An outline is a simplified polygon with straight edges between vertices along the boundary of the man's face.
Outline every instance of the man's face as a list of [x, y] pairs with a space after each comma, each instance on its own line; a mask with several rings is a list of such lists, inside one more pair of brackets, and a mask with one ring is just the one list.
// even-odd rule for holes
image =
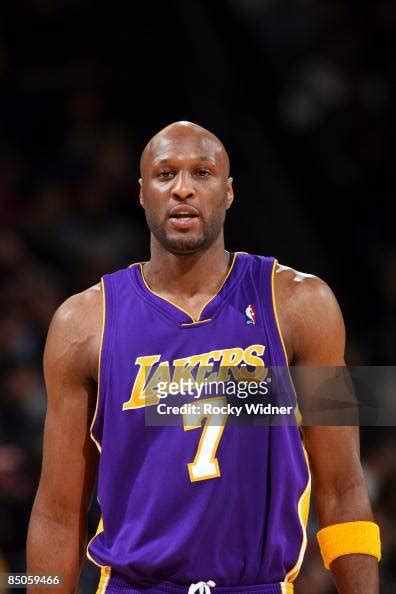
[[168, 251], [179, 254], [190, 254], [209, 247], [219, 236], [222, 231], [226, 211], [233, 201], [232, 180], [228, 176], [228, 158], [221, 144], [209, 135], [187, 132], [174, 132], [155, 139], [142, 159], [142, 173], [140, 201], [145, 210], [147, 223], [151, 232], [158, 242]]

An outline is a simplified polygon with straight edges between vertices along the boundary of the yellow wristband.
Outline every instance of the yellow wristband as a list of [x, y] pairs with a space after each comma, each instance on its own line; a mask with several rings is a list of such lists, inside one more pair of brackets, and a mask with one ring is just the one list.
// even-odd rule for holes
[[376, 523], [369, 521], [357, 521], [336, 524], [325, 527], [318, 532], [317, 536], [322, 556], [326, 569], [328, 569], [333, 560], [341, 556], [351, 554], [364, 554], [372, 556], [380, 560], [381, 558], [381, 548], [379, 527]]

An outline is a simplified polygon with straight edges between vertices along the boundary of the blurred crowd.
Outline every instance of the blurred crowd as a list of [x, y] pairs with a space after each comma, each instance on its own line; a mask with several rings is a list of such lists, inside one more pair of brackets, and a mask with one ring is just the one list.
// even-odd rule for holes
[[[148, 257], [148, 234], [138, 202], [138, 158], [146, 140], [161, 127], [176, 119], [193, 119], [217, 132], [230, 150], [237, 200], [225, 232], [229, 248], [276, 255], [281, 261], [323, 277], [336, 291], [348, 325], [348, 363], [360, 365], [393, 365], [396, 324], [396, 248], [393, 219], [386, 213], [394, 194], [396, 172], [391, 155], [391, 141], [396, 125], [392, 108], [396, 86], [396, 5], [389, 0], [374, 3], [325, 1], [295, 0], [228, 0], [220, 10], [218, 3], [197, 0], [189, 6], [174, 0], [153, 10], [152, 2], [137, 7], [133, 19], [74, 0], [38, 0], [9, 3], [0, 8], [0, 323], [0, 570], [24, 571], [26, 530], [40, 472], [43, 425], [46, 403], [41, 360], [46, 334], [54, 311], [65, 298], [99, 281], [102, 274]], [[392, 428], [362, 428], [362, 457], [375, 515], [383, 531], [382, 594], [394, 592], [396, 581], [396, 431]], [[323, 569], [315, 538], [317, 523], [312, 512], [306, 561], [296, 587], [296, 594], [333, 594], [330, 575]], [[80, 594], [95, 592], [97, 569], [87, 562], [81, 578]], [[90, 534], [95, 530], [99, 512], [94, 498], [88, 521]]]

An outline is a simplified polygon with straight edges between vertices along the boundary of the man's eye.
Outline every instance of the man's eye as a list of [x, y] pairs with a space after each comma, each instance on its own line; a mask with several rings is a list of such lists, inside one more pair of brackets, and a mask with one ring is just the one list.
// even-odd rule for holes
[[200, 177], [208, 177], [210, 175], [210, 171], [206, 169], [198, 169], [196, 172], [196, 174]]
[[159, 172], [159, 177], [163, 179], [171, 179], [174, 175], [174, 171], [170, 170], [163, 170]]

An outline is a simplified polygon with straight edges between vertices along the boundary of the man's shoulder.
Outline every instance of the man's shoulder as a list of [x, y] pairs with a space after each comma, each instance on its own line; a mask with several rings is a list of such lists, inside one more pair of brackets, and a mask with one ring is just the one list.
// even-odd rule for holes
[[238, 253], [244, 255], [252, 262], [260, 264], [265, 261], [272, 268], [275, 264], [274, 277], [274, 285], [276, 301], [279, 306], [290, 304], [290, 300], [293, 300], [293, 304], [298, 300], [300, 306], [307, 305], [312, 301], [324, 301], [335, 298], [328, 284], [321, 278], [313, 274], [297, 270], [289, 266], [279, 263], [275, 257], [258, 254], [252, 254], [243, 252]]
[[340, 337], [342, 343], [345, 330], [342, 315], [336, 298], [332, 290], [326, 282], [317, 276], [302, 272], [282, 264], [277, 264], [275, 271], [275, 299], [281, 327], [290, 361], [302, 350], [305, 342], [318, 343], [325, 335], [330, 339], [335, 339], [336, 335]]
[[58, 324], [67, 326], [75, 324], [84, 324], [97, 317], [101, 313], [103, 300], [102, 293], [102, 283], [98, 283], [82, 291], [67, 298], [59, 307], [56, 311], [53, 318]]
[[56, 311], [52, 319], [48, 333], [44, 358], [44, 364], [48, 366], [72, 368], [93, 378], [97, 378], [97, 364], [102, 332], [103, 310], [102, 288], [100, 283], [66, 299]]
[[275, 287], [280, 296], [288, 301], [293, 298], [302, 300], [308, 303], [312, 300], [325, 299], [333, 294], [327, 283], [319, 277], [310, 273], [303, 272], [277, 262], [275, 269]]
[[65, 300], [58, 308], [53, 316], [51, 324], [61, 328], [72, 329], [77, 332], [80, 329], [83, 335], [85, 328], [93, 328], [97, 330], [101, 333], [105, 303], [108, 300], [111, 287], [119, 288], [120, 281], [129, 283], [130, 273], [130, 269], [144, 263], [139, 261], [131, 264], [122, 268], [117, 269], [103, 275], [102, 280], [94, 285], [78, 293], [72, 295]]
[[279, 307], [296, 314], [303, 313], [320, 313], [320, 310], [327, 310], [338, 306], [335, 296], [332, 290], [326, 282], [318, 276], [308, 273], [302, 272], [285, 265], [277, 263], [275, 271], [275, 286], [276, 300]]
[[69, 353], [77, 353], [80, 349], [88, 351], [93, 348], [94, 352], [100, 343], [100, 338], [102, 330], [102, 318], [103, 306], [102, 289], [101, 282], [81, 292], [71, 296], [60, 305], [54, 314], [48, 332], [47, 345], [56, 352], [69, 348]]

